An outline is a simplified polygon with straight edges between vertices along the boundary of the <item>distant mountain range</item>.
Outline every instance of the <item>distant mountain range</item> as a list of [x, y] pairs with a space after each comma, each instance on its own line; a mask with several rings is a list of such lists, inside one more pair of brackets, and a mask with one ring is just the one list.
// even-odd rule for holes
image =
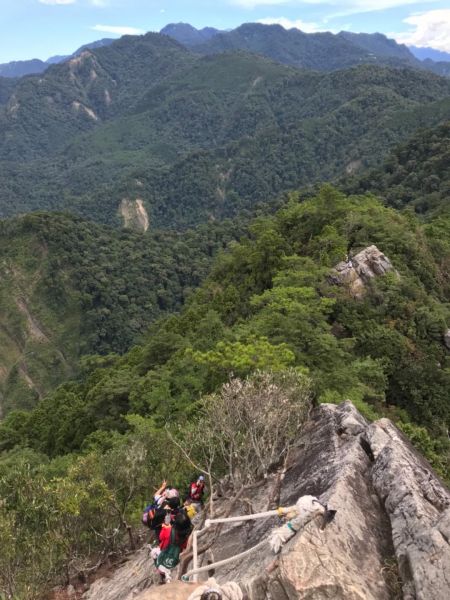
[[263, 55], [282, 63], [297, 67], [325, 71], [343, 68], [363, 63], [384, 64], [391, 66], [407, 66], [431, 71], [444, 76], [450, 76], [450, 63], [446, 63], [446, 54], [437, 52], [434, 59], [431, 50], [418, 57], [406, 46], [380, 33], [368, 34], [343, 31], [336, 35], [329, 32], [307, 34], [295, 28], [288, 30], [279, 25], [266, 25], [255, 23], [246, 23], [231, 31], [221, 31], [211, 28], [198, 30], [188, 24], [180, 23], [167, 25], [160, 33], [168, 35], [193, 51], [206, 55], [235, 50], [243, 50]]
[[450, 53], [449, 53], [426, 47], [420, 47], [410, 46], [409, 48], [413, 55], [420, 60], [425, 60], [429, 59], [435, 61], [435, 62], [450, 61]]
[[166, 25], [160, 32], [161, 34], [169, 36], [186, 46], [194, 46], [205, 42], [209, 40], [219, 33], [223, 33], [219, 30], [211, 27], [206, 27], [200, 30], [197, 29], [191, 25], [186, 23], [174, 23]]
[[[450, 54], [430, 48], [407, 47], [379, 33], [369, 34], [343, 31], [336, 35], [328, 32], [307, 34], [297, 29], [286, 30], [279, 25], [265, 25], [254, 23], [248, 23], [230, 31], [223, 31], [210, 27], [198, 29], [187, 23], [170, 23], [159, 32], [170, 37], [189, 49], [202, 54], [213, 54], [233, 50], [244, 50], [264, 55], [281, 63], [303, 68], [327, 71], [363, 63], [386, 64], [393, 66], [408, 66], [428, 70], [443, 76], [450, 76]], [[34, 59], [0, 64], [0, 77], [16, 78], [26, 75], [43, 73], [50, 65], [63, 62], [75, 56], [87, 49], [94, 49], [111, 44], [114, 40], [107, 38], [83, 45], [71, 55], [59, 55], [51, 57], [45, 61]]]
[[[426, 71], [406, 48], [381, 35], [349, 34], [306, 34], [273, 26], [247, 24], [232, 32], [194, 31], [188, 26], [174, 26], [165, 31], [186, 40], [184, 45], [169, 35], [153, 33], [123, 38], [78, 50], [73, 57], [50, 64], [44, 73], [20, 78], [0, 78], [0, 345], [0, 408], [29, 407], [50, 389], [74, 372], [78, 356], [85, 353], [123, 352], [136, 340], [149, 322], [168, 310], [176, 310], [209, 269], [210, 259], [228, 231], [227, 218], [240, 223], [248, 217], [273, 210], [291, 190], [300, 189], [307, 198], [316, 184], [350, 175], [352, 190], [377, 190], [391, 206], [410, 206], [424, 213], [442, 214], [448, 197], [448, 127], [441, 124], [450, 118], [450, 80]], [[340, 248], [341, 238], [331, 228], [324, 241]], [[77, 218], [74, 213], [95, 222], [116, 226], [115, 232]], [[144, 234], [121, 231], [140, 223]], [[204, 228], [197, 238], [187, 230], [195, 225]], [[394, 155], [392, 146], [413, 139]], [[352, 230], [358, 231], [359, 222], [349, 215]], [[270, 258], [272, 234], [267, 236], [267, 254]], [[416, 133], [423, 127], [435, 127], [428, 134]], [[230, 289], [229, 303], [241, 294]], [[43, 209], [54, 214], [25, 215]], [[374, 241], [380, 239], [374, 222]], [[24, 214], [16, 220], [1, 219]]]
[[44, 72], [51, 64], [58, 64], [78, 55], [86, 49], [93, 49], [108, 45], [114, 41], [113, 39], [105, 38], [100, 40], [84, 45], [79, 48], [71, 55], [61, 55], [53, 56], [44, 61], [37, 59], [33, 59], [21, 61], [16, 61], [0, 64], [0, 77], [16, 78], [32, 74], [39, 74]]
[[[450, 80], [417, 68], [403, 59], [405, 48], [394, 46], [397, 56], [366, 58], [371, 53], [340, 35], [322, 34], [311, 36], [274, 26], [248, 25], [228, 34], [218, 33], [202, 44], [224, 45], [224, 40], [253, 40], [251, 53], [238, 48], [206, 55], [190, 50], [167, 35], [151, 33], [141, 36], [126, 36], [107, 46], [82, 52], [79, 56], [49, 67], [44, 74], [14, 80], [0, 79], [0, 217], [38, 209], [69, 210], [103, 223], [120, 225], [124, 206], [142, 206], [147, 210], [150, 227], [184, 227], [250, 210], [287, 190], [334, 178], [379, 163], [393, 144], [403, 141], [420, 127], [433, 126], [450, 117]], [[384, 38], [365, 36], [356, 38], [366, 48], [370, 41], [383, 48]], [[271, 49], [276, 61], [261, 55]], [[291, 62], [303, 68], [280, 64], [282, 60]], [[254, 52], [260, 43], [260, 54]]]

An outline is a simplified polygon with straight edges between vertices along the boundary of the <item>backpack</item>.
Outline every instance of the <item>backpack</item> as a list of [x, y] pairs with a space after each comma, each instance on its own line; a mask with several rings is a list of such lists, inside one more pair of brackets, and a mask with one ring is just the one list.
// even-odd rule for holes
[[175, 538], [175, 530], [172, 526], [170, 541], [169, 546], [165, 549], [161, 551], [156, 560], [156, 567], [162, 566], [168, 569], [172, 569], [176, 567], [179, 562], [179, 558], [181, 551], [180, 546], [176, 543]]
[[151, 504], [146, 506], [143, 512], [142, 517], [142, 521], [143, 525], [150, 527], [150, 523], [154, 517], [155, 515], [155, 508], [156, 508], [155, 504]]
[[195, 516], [197, 514], [197, 510], [194, 504], [190, 503], [185, 509], [186, 513], [190, 520], [192, 520]]
[[156, 531], [163, 525], [165, 518], [168, 513], [165, 509], [159, 508], [155, 508], [157, 509], [152, 509], [149, 513], [148, 523], [148, 527], [152, 530]]

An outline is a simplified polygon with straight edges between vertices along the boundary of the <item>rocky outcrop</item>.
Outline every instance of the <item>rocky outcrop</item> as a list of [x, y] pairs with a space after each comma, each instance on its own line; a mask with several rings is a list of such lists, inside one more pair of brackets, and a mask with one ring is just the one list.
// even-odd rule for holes
[[361, 251], [353, 257], [339, 263], [334, 268], [329, 278], [333, 283], [347, 286], [352, 296], [357, 297], [361, 297], [364, 293], [365, 287], [369, 280], [377, 276], [383, 275], [388, 272], [395, 269], [389, 259], [373, 244]]
[[365, 435], [374, 457], [374, 464], [372, 470], [372, 479], [377, 495], [381, 498], [391, 522], [393, 541], [400, 574], [403, 584], [403, 600], [442, 598], [450, 596], [450, 500], [448, 491], [442, 486], [425, 461], [414, 452], [408, 450], [400, 433], [386, 418], [382, 420], [366, 429]]
[[132, 229], [139, 232], [146, 232], [149, 227], [149, 218], [142, 199], [137, 199], [133, 201], [128, 199], [122, 199], [119, 209], [120, 216], [122, 217], [124, 227], [128, 229]]
[[[218, 582], [237, 581], [250, 600], [397, 600], [435, 600], [448, 597], [450, 586], [450, 493], [434, 473], [429, 465], [414, 449], [403, 435], [386, 418], [369, 425], [349, 401], [339, 406], [322, 405], [315, 409], [290, 455], [283, 479], [276, 475], [259, 485], [244, 490], [233, 499], [225, 487], [222, 496], [215, 501], [216, 516], [244, 514], [263, 511], [278, 505], [291, 505], [302, 495], [311, 494], [338, 511], [335, 519], [323, 532], [316, 521], [311, 522], [285, 545], [278, 556], [273, 556], [267, 544], [255, 554], [216, 570], [214, 575]], [[148, 585], [151, 580], [142, 581], [147, 572], [142, 552], [110, 580], [107, 588], [100, 582], [85, 596], [86, 600], [179, 598], [188, 598], [193, 588], [179, 584], [150, 589], [140, 595], [139, 590]], [[211, 527], [198, 545], [209, 549], [200, 558], [205, 564], [233, 556], [261, 542], [280, 521], [277, 516], [262, 520]]]
[[448, 350], [450, 350], [450, 329], [449, 329], [445, 332], [444, 337], [444, 343]]

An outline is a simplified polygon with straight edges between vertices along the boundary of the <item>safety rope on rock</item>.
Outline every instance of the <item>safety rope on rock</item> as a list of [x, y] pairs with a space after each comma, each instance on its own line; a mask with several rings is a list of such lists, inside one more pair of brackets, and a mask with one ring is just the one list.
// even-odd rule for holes
[[189, 596], [188, 600], [243, 600], [243, 593], [238, 584], [234, 582], [229, 582], [219, 586], [214, 579], [210, 579], [204, 584], [199, 587]]
[[243, 516], [212, 519], [205, 520], [205, 528], [200, 531], [194, 531], [194, 568], [182, 576], [182, 580], [188, 581], [191, 576], [195, 576], [199, 573], [207, 571], [211, 569], [220, 567], [242, 558], [252, 553], [266, 544], [268, 540], [264, 540], [255, 546], [239, 554], [229, 558], [207, 566], [198, 568], [196, 564], [197, 542], [197, 537], [205, 533], [212, 524], [222, 523], [239, 522], [250, 520], [260, 519], [275, 516], [283, 517], [296, 512], [296, 505], [286, 507], [280, 507], [274, 510], [266, 511]]
[[241, 553], [220, 561], [195, 569], [190, 570], [182, 576], [182, 580], [188, 580], [190, 576], [203, 572], [209, 571], [212, 569], [218, 568], [226, 565], [238, 559], [242, 559], [243, 558], [266, 545], [269, 540], [265, 539], [258, 544], [250, 548]]
[[[311, 520], [318, 515], [329, 516], [328, 523], [332, 520], [336, 511], [330, 511], [314, 496], [306, 495], [299, 498], [295, 505], [287, 507], [280, 507], [275, 510], [235, 517], [230, 517], [206, 520], [205, 529], [199, 532], [194, 531], [193, 550], [193, 568], [181, 577], [186, 582], [193, 574], [195, 582], [197, 574], [224, 566], [237, 560], [245, 557], [268, 544], [275, 554], [279, 552], [284, 544], [288, 541]], [[210, 525], [216, 523], [235, 522], [266, 518], [275, 515], [287, 517], [289, 521], [282, 526], [273, 530], [269, 536], [256, 545], [238, 554], [228, 558], [202, 567], [198, 567], [197, 558], [197, 536], [207, 530]]]
[[259, 519], [266, 518], [273, 516], [283, 516], [289, 511], [295, 511], [295, 505], [287, 508], [280, 507], [274, 510], [267, 511], [243, 516], [209, 519], [205, 519], [205, 528], [207, 528], [212, 524], [225, 523], [240, 522]]

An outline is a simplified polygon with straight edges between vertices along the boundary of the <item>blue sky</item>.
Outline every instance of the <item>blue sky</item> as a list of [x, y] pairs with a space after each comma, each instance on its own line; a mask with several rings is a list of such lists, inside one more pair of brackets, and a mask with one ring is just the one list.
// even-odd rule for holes
[[104, 37], [119, 37], [121, 33], [137, 33], [160, 30], [166, 23], [184, 21], [197, 27], [212, 26], [222, 29], [233, 28], [244, 22], [278, 22], [287, 27], [295, 26], [307, 32], [328, 30], [336, 32], [343, 29], [358, 32], [380, 32], [388, 34], [405, 43], [431, 47], [450, 52], [450, 8], [448, 0], [219, 0], [0, 0], [0, 62], [33, 58], [45, 59], [54, 54], [69, 54], [82, 44]]

